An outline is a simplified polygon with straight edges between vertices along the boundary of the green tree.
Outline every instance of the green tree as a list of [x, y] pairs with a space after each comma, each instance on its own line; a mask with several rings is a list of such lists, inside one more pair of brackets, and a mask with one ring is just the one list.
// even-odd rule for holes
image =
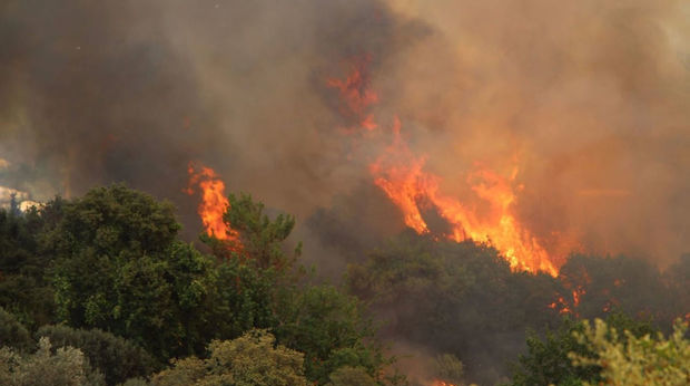
[[42, 215], [34, 209], [20, 216], [14, 215], [0, 209], [0, 306], [17, 316], [21, 323], [33, 330], [39, 326], [53, 320], [55, 311], [54, 296], [49, 282], [45, 281], [45, 271], [50, 261], [48, 257], [40, 253], [38, 239], [44, 226], [44, 220]]
[[366, 369], [359, 367], [351, 367], [347, 366], [345, 367], [341, 367], [330, 375], [330, 382], [325, 385], [327, 386], [378, 386], [377, 382], [367, 373]]
[[[594, 327], [585, 321], [583, 331], [575, 334], [578, 343], [585, 346], [596, 355], [582, 355], [574, 352], [569, 355], [576, 367], [588, 367], [595, 366], [601, 369], [601, 375], [602, 383], [615, 386], [682, 386], [690, 384], [690, 341], [685, 336], [687, 329], [687, 324], [683, 324], [678, 321], [675, 325], [673, 334], [667, 339], [660, 333], [655, 336], [649, 334], [639, 337], [627, 330], [618, 330], [599, 319], [595, 319]], [[582, 385], [587, 386], [598, 384], [585, 380]]]
[[16, 320], [15, 316], [9, 313], [0, 307], [0, 347], [4, 346], [13, 348], [22, 351], [32, 346], [34, 342], [32, 341], [29, 333], [25, 327]]
[[406, 234], [391, 241], [383, 247], [372, 252], [365, 264], [351, 266], [348, 272], [348, 284], [351, 291], [369, 304], [379, 320], [388, 322], [382, 330], [383, 337], [390, 340], [402, 339], [433, 351], [452, 354], [461, 359], [466, 368], [467, 378], [482, 384], [494, 384], [506, 371], [504, 363], [517, 356], [524, 341], [526, 326], [538, 329], [558, 324], [558, 311], [547, 307], [555, 301], [560, 289], [559, 283], [547, 274], [512, 273], [509, 265], [494, 248], [468, 241], [462, 243], [440, 242], [430, 237]]
[[208, 301], [215, 288], [216, 277], [212, 259], [201, 254], [192, 246], [176, 240], [180, 226], [174, 218], [172, 205], [155, 201], [151, 196], [118, 185], [105, 188], [96, 188], [80, 199], [62, 203], [60, 209], [52, 212], [54, 219], [45, 236], [44, 247], [56, 254], [51, 271], [60, 319], [76, 328], [98, 328], [132, 340], [163, 360], [175, 355], [200, 352], [208, 341], [206, 332], [211, 322], [207, 317]]
[[250, 258], [257, 263], [260, 268], [266, 269], [270, 267], [274, 267], [279, 270], [287, 270], [294, 267], [297, 258], [301, 252], [301, 244], [298, 244], [292, 254], [286, 254], [284, 243], [294, 228], [295, 222], [294, 216], [279, 213], [273, 220], [263, 212], [265, 208], [262, 203], [254, 201], [249, 195], [243, 194], [238, 197], [232, 194], [228, 196], [229, 206], [223, 218], [228, 226], [239, 233], [242, 254]]
[[375, 333], [370, 320], [362, 315], [362, 305], [354, 298], [331, 286], [308, 286], [297, 293], [289, 313], [281, 316], [281, 323], [274, 330], [280, 342], [291, 348], [305, 353], [305, 366], [307, 377], [322, 384], [327, 382], [330, 374], [343, 366], [365, 369], [369, 375], [379, 380], [379, 370], [391, 362], [383, 356], [381, 347], [376, 344]]
[[464, 367], [461, 361], [455, 356], [451, 354], [442, 354], [434, 358], [434, 363], [433, 370], [435, 378], [440, 379], [447, 383], [457, 386], [464, 384]]
[[[565, 317], [557, 331], [547, 331], [542, 338], [533, 331], [527, 339], [527, 353], [520, 356], [518, 362], [513, 369], [512, 386], [542, 386], [555, 385], [562, 386], [579, 385], [582, 381], [597, 382], [601, 380], [600, 374], [601, 368], [595, 365], [584, 366], [574, 366], [569, 357], [573, 353], [579, 356], [592, 358], [597, 355], [593, 350], [576, 338], [576, 334], [581, 334], [585, 328], [585, 324]], [[620, 330], [627, 330], [634, 336], [642, 336], [658, 331], [648, 322], [635, 320], [621, 313], [614, 313], [607, 319], [610, 325]]]
[[173, 367], [154, 376], [151, 382], [153, 386], [283, 386], [306, 386], [307, 382], [303, 372], [303, 354], [280, 345], [276, 346], [274, 336], [262, 330], [253, 330], [248, 332], [241, 337], [230, 341], [214, 341], [209, 347], [210, 355], [208, 359], [200, 359], [192, 357], [176, 361]]
[[273, 219], [264, 213], [264, 205], [253, 201], [249, 195], [229, 195], [230, 204], [224, 218], [228, 226], [238, 232], [238, 241], [227, 242], [204, 236], [204, 241], [210, 244], [218, 258], [218, 291], [213, 310], [218, 332], [216, 337], [222, 339], [232, 339], [253, 328], [268, 329], [275, 335], [279, 343], [298, 351], [306, 353], [306, 375], [309, 380], [324, 383], [328, 381], [329, 374], [341, 366], [363, 366], [371, 374], [376, 374], [387, 362], [380, 348], [373, 343], [374, 332], [369, 321], [362, 316], [361, 307], [357, 299], [333, 287], [312, 285], [305, 269], [297, 262], [301, 247], [299, 243], [293, 251], [285, 245], [294, 224], [294, 217], [280, 214]]
[[573, 310], [580, 318], [589, 319], [604, 317], [609, 313], [616, 310], [643, 318], [652, 318], [661, 325], [670, 326], [673, 320], [682, 310], [682, 305], [674, 304], [674, 297], [665, 283], [659, 270], [647, 261], [624, 256], [610, 257], [602, 257], [576, 254], [570, 257], [560, 270], [559, 280], [563, 283], [566, 291], [562, 296], [566, 298], [572, 297], [572, 291], [578, 290], [579, 294], [578, 304]]
[[42, 326], [35, 335], [40, 338], [49, 338], [54, 348], [73, 347], [81, 350], [93, 368], [98, 370], [105, 376], [106, 385], [116, 385], [130, 378], [148, 376], [158, 367], [155, 360], [141, 348], [124, 339], [98, 329], [86, 330], [75, 329], [65, 326]]
[[59, 348], [53, 353], [50, 342], [48, 338], [43, 338], [39, 340], [38, 350], [33, 354], [21, 355], [6, 347], [0, 349], [0, 384], [4, 386], [100, 386], [104, 385], [103, 377], [100, 373], [92, 371], [87, 360], [80, 350], [71, 347]]

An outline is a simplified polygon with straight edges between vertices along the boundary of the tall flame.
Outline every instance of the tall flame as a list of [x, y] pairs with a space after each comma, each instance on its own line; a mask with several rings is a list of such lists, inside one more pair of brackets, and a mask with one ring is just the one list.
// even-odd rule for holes
[[[521, 270], [533, 272], [542, 271], [557, 277], [558, 271], [546, 250], [535, 236], [521, 224], [514, 211], [517, 198], [514, 188], [519, 169], [516, 165], [506, 177], [489, 169], [480, 167], [467, 176], [467, 182], [477, 199], [489, 207], [489, 212], [480, 214], [472, 207], [467, 206], [454, 197], [443, 193], [441, 189], [442, 181], [441, 177], [425, 170], [426, 156], [414, 154], [401, 136], [401, 121], [396, 117], [392, 128], [393, 138], [392, 144], [369, 166], [375, 184], [384, 191], [391, 201], [397, 205], [403, 214], [405, 224], [420, 234], [433, 233], [425, 217], [429, 210], [434, 210], [447, 224], [450, 229], [440, 234], [454, 241], [472, 240], [490, 244], [500, 251], [513, 270]], [[379, 128], [370, 109], [378, 100], [377, 94], [370, 90], [366, 67], [371, 59], [367, 56], [364, 60], [358, 60], [351, 68], [351, 73], [343, 80], [331, 79], [327, 81], [328, 86], [339, 89], [348, 112], [343, 114], [347, 117], [356, 116], [360, 128], [370, 131]]]
[[198, 213], [201, 218], [207, 234], [220, 240], [228, 240], [237, 241], [239, 237], [237, 231], [229, 228], [223, 220], [223, 216], [229, 206], [229, 202], [225, 194], [225, 185], [213, 169], [202, 165], [197, 165], [190, 163], [188, 167], [188, 171], [190, 179], [186, 193], [190, 195], [195, 193], [194, 187], [198, 186], [201, 192], [201, 201], [198, 207]]
[[487, 169], [479, 169], [469, 175], [467, 181], [477, 198], [488, 204], [491, 212], [480, 217], [472, 208], [465, 207], [462, 202], [441, 192], [440, 186], [442, 179], [438, 176], [424, 170], [425, 157], [416, 157], [402, 139], [400, 132], [400, 121], [396, 118], [393, 130], [394, 136], [393, 144], [369, 167], [376, 183], [403, 212], [405, 224], [421, 234], [432, 232], [423, 216], [424, 210], [421, 206], [432, 207], [448, 224], [451, 230], [444, 236], [457, 242], [469, 239], [490, 244], [500, 251], [508, 261], [513, 270], [521, 270], [533, 272], [542, 271], [556, 276], [558, 272], [547, 252], [530, 232], [522, 227], [512, 210], [517, 198], [512, 186], [519, 170], [515, 167], [507, 178]]

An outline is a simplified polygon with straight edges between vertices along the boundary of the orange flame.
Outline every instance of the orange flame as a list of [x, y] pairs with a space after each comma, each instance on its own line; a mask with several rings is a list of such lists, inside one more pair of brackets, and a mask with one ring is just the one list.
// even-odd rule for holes
[[574, 308], [576, 308], [580, 305], [581, 298], [586, 292], [584, 288], [580, 287], [578, 287], [572, 292], [573, 298], [573, 304]]
[[[447, 223], [451, 229], [443, 235], [451, 240], [460, 241], [470, 239], [478, 242], [490, 244], [500, 251], [513, 270], [521, 270], [533, 272], [542, 271], [555, 277], [559, 272], [547, 252], [536, 237], [521, 225], [514, 213], [514, 205], [518, 201], [513, 188], [519, 168], [514, 167], [509, 176], [505, 177], [488, 169], [479, 169], [468, 176], [467, 181], [477, 198], [489, 206], [491, 213], [480, 216], [473, 208], [467, 207], [457, 199], [441, 193], [441, 178], [424, 170], [426, 157], [413, 154], [401, 136], [401, 123], [396, 116], [393, 126], [393, 143], [369, 167], [375, 183], [399, 208], [403, 214], [405, 224], [420, 234], [433, 233], [424, 217], [424, 210], [435, 210]], [[359, 126], [369, 131], [379, 127], [370, 111], [371, 106], [378, 102], [378, 95], [368, 88], [370, 84], [367, 67], [371, 60], [369, 55], [350, 66], [351, 73], [344, 79], [328, 79], [327, 85], [339, 90], [343, 105], [339, 109], [346, 118], [355, 118]]]
[[240, 238], [236, 230], [229, 228], [223, 220], [223, 216], [229, 206], [229, 202], [225, 195], [225, 185], [213, 169], [200, 165], [195, 166], [192, 162], [188, 167], [188, 172], [190, 177], [188, 187], [185, 192], [190, 195], [194, 194], [194, 186], [198, 185], [201, 191], [201, 201], [198, 208], [198, 213], [201, 218], [207, 234], [220, 240], [229, 240], [236, 241]]
[[432, 386], [454, 386], [456, 385], [440, 380], [434, 380], [431, 385]]
[[[369, 112], [371, 106], [378, 101], [378, 95], [369, 88], [370, 79], [368, 73], [368, 65], [372, 59], [369, 55], [363, 58], [354, 60], [354, 62], [351, 66], [351, 72], [345, 79], [329, 78], [327, 82], [328, 87], [334, 88], [339, 90], [342, 103], [340, 110], [341, 114], [349, 119], [354, 119], [359, 126], [369, 131], [373, 130], [377, 128], [373, 114]], [[349, 132], [354, 129], [348, 129]]]
[[568, 305], [564, 297], [560, 296], [559, 296], [557, 300], [557, 301], [552, 302], [548, 307], [552, 309], [558, 309], [559, 314], [563, 315], [565, 314], [569, 314], [573, 312], [571, 308]]
[[441, 178], [424, 170], [425, 157], [415, 157], [400, 136], [400, 121], [396, 119], [393, 127], [394, 139], [393, 144], [369, 167], [375, 182], [400, 209], [403, 213], [405, 224], [420, 234], [431, 233], [428, 225], [424, 218], [421, 204], [429, 205], [450, 225], [450, 231], [445, 237], [459, 242], [467, 239], [490, 244], [500, 251], [513, 270], [522, 270], [531, 272], [544, 271], [556, 277], [558, 272], [546, 251], [529, 231], [523, 228], [513, 213], [513, 206], [516, 201], [512, 183], [517, 175], [517, 168], [506, 178], [488, 169], [481, 169], [469, 174], [468, 181], [476, 197], [490, 205], [490, 214], [480, 217], [474, 211], [456, 199], [443, 194], [440, 190]]

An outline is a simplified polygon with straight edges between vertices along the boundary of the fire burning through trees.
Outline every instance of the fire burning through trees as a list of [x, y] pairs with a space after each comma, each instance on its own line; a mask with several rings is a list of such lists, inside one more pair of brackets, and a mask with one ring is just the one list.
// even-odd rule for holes
[[[425, 170], [426, 156], [414, 154], [403, 137], [400, 120], [396, 117], [392, 129], [393, 142], [368, 166], [374, 182], [402, 212], [405, 224], [420, 234], [429, 233], [457, 241], [471, 240], [492, 245], [500, 251], [510, 264], [512, 269], [533, 272], [545, 272], [553, 276], [558, 274], [557, 267], [539, 240], [524, 227], [514, 213], [514, 208], [517, 201], [516, 191], [522, 188], [516, 181], [519, 169], [515, 164], [507, 177], [481, 166], [467, 176], [467, 183], [478, 200], [489, 207], [488, 213], [479, 213], [475, 207], [466, 204], [442, 191], [443, 181], [441, 177]], [[380, 127], [368, 109], [379, 100], [377, 94], [369, 89], [369, 79], [366, 66], [371, 59], [367, 56], [365, 60], [356, 60], [345, 80], [331, 79], [327, 81], [328, 86], [339, 89], [344, 106], [349, 109], [343, 115], [359, 119], [359, 128], [369, 132]], [[436, 212], [447, 224], [448, 229], [439, 231], [432, 230], [424, 213]]]
[[432, 386], [455, 386], [454, 384], [448, 383], [444, 381], [439, 380], [435, 380], [431, 385]]
[[195, 185], [201, 190], [201, 201], [198, 208], [198, 213], [201, 218], [207, 234], [220, 240], [238, 241], [238, 233], [234, 230], [229, 228], [223, 220], [223, 216], [227, 209], [229, 204], [225, 191], [225, 185], [213, 169], [202, 165], [197, 165], [190, 163], [188, 167], [188, 171], [190, 179], [186, 193], [192, 196], [195, 192]]

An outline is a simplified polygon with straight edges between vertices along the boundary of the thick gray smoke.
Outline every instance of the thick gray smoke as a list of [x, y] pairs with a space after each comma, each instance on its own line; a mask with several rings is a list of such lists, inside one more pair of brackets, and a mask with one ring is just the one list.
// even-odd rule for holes
[[[689, 108], [689, 10], [683, 1], [633, 0], [605, 3], [593, 0], [565, 3], [542, 0], [515, 1], [383, 0], [206, 1], [158, 0], [147, 1], [5, 0], [0, 8], [0, 184], [44, 201], [57, 193], [76, 196], [94, 185], [118, 181], [174, 200], [191, 219], [196, 203], [184, 194], [187, 162], [197, 159], [219, 171], [231, 191], [245, 191], [304, 220], [321, 208], [301, 237], [314, 237], [330, 251], [334, 240], [348, 236], [354, 245], [368, 245], [372, 233], [360, 238], [361, 229], [400, 228], [400, 218], [384, 224], [394, 210], [381, 193], [371, 188], [367, 167], [388, 140], [371, 143], [339, 133], [337, 128], [350, 124], [338, 108], [338, 94], [326, 86], [327, 78], [346, 76], [350, 60], [370, 54], [370, 86], [381, 96], [374, 112], [384, 125], [398, 115], [415, 154], [427, 155], [427, 169], [443, 178], [444, 193], [464, 199], [469, 190], [464, 180], [477, 162], [499, 171], [513, 164], [519, 165], [516, 214], [547, 245], [550, 234], [566, 234], [588, 251], [647, 255], [663, 265], [689, 249], [688, 183]], [[340, 224], [336, 233], [319, 234], [325, 220]], [[363, 227], [356, 214], [371, 222]]]
[[186, 186], [188, 161], [198, 160], [213, 167], [224, 177], [231, 191], [247, 191], [274, 206], [305, 216], [318, 204], [326, 205], [335, 192], [347, 191], [367, 169], [345, 164], [346, 142], [334, 133], [342, 118], [337, 111], [337, 95], [325, 86], [327, 77], [342, 76], [349, 70], [344, 64], [353, 57], [374, 52], [378, 63], [426, 32], [424, 27], [395, 17], [387, 6], [377, 1], [196, 1], [111, 1], [95, 3], [76, 0], [59, 1], [4, 1], [0, 15], [0, 154], [10, 165], [0, 170], [1, 184], [31, 192], [34, 198], [46, 200], [55, 194], [78, 195], [94, 185], [122, 181], [193, 209], [196, 204], [180, 192]]

